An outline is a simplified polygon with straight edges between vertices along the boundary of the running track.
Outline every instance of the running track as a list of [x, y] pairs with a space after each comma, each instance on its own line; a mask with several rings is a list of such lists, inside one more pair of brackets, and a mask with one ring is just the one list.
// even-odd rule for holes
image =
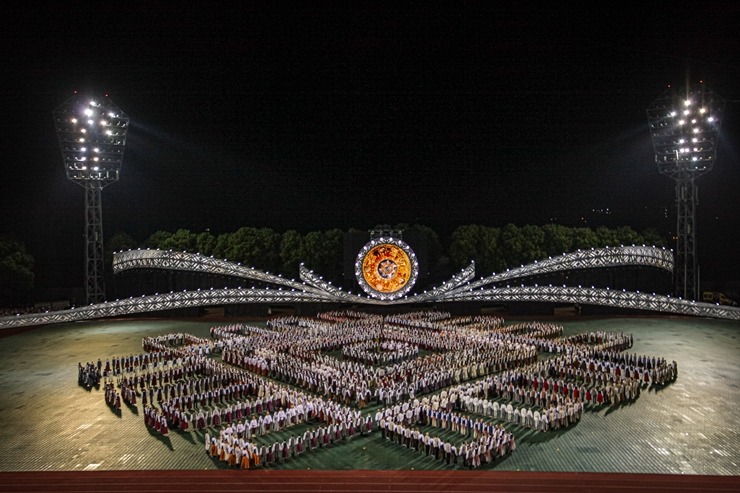
[[740, 476], [722, 476], [582, 473], [457, 471], [299, 471], [169, 471], [24, 472], [0, 472], [0, 492], [137, 493], [169, 493], [225, 491], [255, 491], [267, 493], [343, 492], [364, 493], [392, 492], [417, 493], [489, 492], [493, 491], [514, 492], [559, 493], [584, 492], [605, 493], [616, 492], [649, 493], [659, 492], [674, 493], [699, 491], [705, 493], [740, 491]]

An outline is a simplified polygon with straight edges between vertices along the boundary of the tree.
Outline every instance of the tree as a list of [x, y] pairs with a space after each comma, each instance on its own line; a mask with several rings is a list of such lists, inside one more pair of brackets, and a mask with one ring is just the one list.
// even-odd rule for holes
[[658, 247], [665, 247], [667, 243], [665, 238], [659, 233], [657, 229], [653, 228], [649, 228], [641, 232], [641, 236], [642, 236], [646, 245]]
[[453, 268], [457, 269], [461, 269], [467, 266], [472, 261], [478, 259], [478, 249], [481, 226], [475, 225], [464, 225], [459, 227], [452, 231], [449, 251], [449, 255]]
[[196, 235], [195, 244], [196, 251], [202, 255], [208, 256], [212, 255], [216, 246], [217, 240], [215, 236], [210, 233], [210, 231], [206, 231]]
[[597, 248], [599, 244], [598, 239], [594, 231], [586, 227], [572, 229], [573, 241], [571, 251], [576, 250], [589, 250], [593, 248]]
[[623, 243], [621, 243], [616, 230], [611, 229], [604, 226], [600, 226], [594, 232], [597, 238], [597, 243], [598, 247], [616, 247]]
[[531, 225], [526, 225], [519, 230], [522, 238], [522, 250], [520, 259], [521, 263], [528, 264], [535, 260], [539, 260], [547, 257], [544, 245], [544, 232], [539, 226]]
[[552, 257], [558, 256], [571, 251], [573, 243], [573, 234], [570, 228], [561, 225], [553, 224], [547, 224], [542, 227], [544, 235], [544, 248], [547, 256]]
[[257, 230], [255, 238], [256, 252], [255, 264], [260, 266], [264, 269], [271, 272], [279, 272], [281, 266], [280, 253], [280, 235], [270, 228], [261, 228]]
[[486, 227], [479, 228], [478, 249], [478, 255], [476, 259], [476, 271], [483, 275], [489, 275], [495, 272], [500, 272], [506, 268], [505, 260], [501, 246], [501, 232], [500, 228]]
[[160, 230], [151, 235], [144, 243], [144, 248], [157, 249], [166, 249], [161, 246], [166, 240], [172, 236], [172, 233]]
[[623, 226], [616, 229], [615, 234], [618, 240], [620, 245], [641, 245], [645, 243], [644, 238], [633, 229], [627, 226]]
[[342, 283], [342, 261], [344, 237], [344, 231], [337, 229], [333, 229], [325, 232], [314, 231], [306, 234], [303, 240], [303, 254], [305, 258], [305, 265], [326, 280], [336, 284]]
[[216, 238], [216, 242], [211, 255], [215, 258], [222, 259], [228, 258], [228, 254], [230, 247], [231, 238], [234, 233], [223, 233]]
[[476, 267], [476, 272], [482, 275], [486, 275], [503, 270], [506, 266], [500, 241], [501, 229], [476, 225], [460, 226], [453, 232], [450, 247], [450, 257], [453, 263], [453, 268], [461, 269], [469, 265], [470, 261], [475, 261]]
[[186, 229], [178, 229], [175, 233], [164, 239], [161, 243], [159, 248], [163, 250], [171, 250], [179, 252], [185, 252], [196, 253], [196, 235], [188, 230]]
[[106, 254], [106, 258], [112, 258], [112, 253], [135, 249], [139, 246], [135, 239], [126, 233], [118, 231], [105, 242]]
[[280, 271], [285, 277], [292, 278], [298, 278], [299, 272], [299, 266], [303, 259], [302, 235], [298, 232], [294, 230], [289, 230], [282, 234], [280, 241], [280, 252], [281, 266]]
[[6, 307], [15, 307], [28, 304], [30, 300], [30, 296], [34, 286], [35, 276], [33, 269], [35, 263], [33, 258], [26, 250], [25, 245], [13, 239], [3, 238], [0, 241], [0, 301]]
[[[279, 243], [279, 235], [269, 228], [242, 227], [228, 237], [223, 257], [233, 262], [238, 262], [247, 266], [274, 272], [280, 268]], [[222, 245], [217, 241], [217, 247]]]
[[323, 246], [324, 248], [323, 234], [318, 231], [313, 231], [308, 233], [304, 236], [302, 245], [303, 245], [304, 264], [310, 269], [317, 272], [320, 270], [324, 262], [324, 255]]
[[344, 232], [339, 229], [335, 228], [329, 230], [324, 233], [324, 247], [325, 255], [324, 270], [325, 274], [333, 283], [338, 284], [342, 283], [343, 273]]
[[525, 239], [521, 229], [510, 223], [502, 227], [501, 236], [502, 250], [507, 268], [511, 268], [518, 267], [524, 263]]
[[432, 266], [436, 264], [442, 256], [442, 245], [437, 232], [428, 226], [417, 224], [408, 229], [411, 229], [419, 231], [426, 241], [427, 247], [427, 254], [429, 265]]

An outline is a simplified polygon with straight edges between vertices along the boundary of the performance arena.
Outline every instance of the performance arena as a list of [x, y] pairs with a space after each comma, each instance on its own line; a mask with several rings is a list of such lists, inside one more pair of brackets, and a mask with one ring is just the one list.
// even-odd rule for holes
[[[738, 421], [738, 309], [674, 299], [667, 296], [594, 287], [536, 285], [514, 282], [534, 276], [627, 264], [659, 269], [673, 261], [664, 251], [632, 247], [572, 254], [475, 281], [473, 265], [435, 289], [414, 295], [412, 287], [397, 296], [380, 284], [368, 284], [365, 297], [323, 284], [319, 276], [303, 268], [301, 283], [222, 261], [182, 253], [143, 251], [116, 255], [117, 272], [133, 269], [203, 272], [252, 280], [259, 286], [158, 293], [59, 312], [2, 318], [3, 411], [2, 491], [164, 491], [199, 490], [420, 491], [432, 488], [447, 491], [737, 491], [739, 439], [729, 424]], [[443, 308], [460, 303], [485, 307], [515, 302], [612, 307], [623, 310], [618, 316], [539, 316], [454, 313]], [[265, 306], [311, 306], [310, 313], [253, 317], [247, 320], [161, 317], [186, 308], [255, 304]], [[391, 278], [399, 272], [413, 273], [400, 253], [386, 250], [397, 267], [377, 258], [373, 271]]]

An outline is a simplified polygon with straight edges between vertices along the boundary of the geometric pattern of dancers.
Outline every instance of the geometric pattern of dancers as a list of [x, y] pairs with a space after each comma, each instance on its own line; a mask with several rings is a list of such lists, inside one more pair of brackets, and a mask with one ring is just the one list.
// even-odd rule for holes
[[632, 336], [624, 333], [592, 332], [564, 336], [561, 324], [546, 322], [507, 323], [497, 316], [455, 316], [438, 310], [379, 316], [350, 310], [319, 313], [316, 317], [276, 317], [259, 326], [237, 323], [211, 327], [209, 339], [180, 332], [142, 339], [142, 353], [77, 366], [80, 386], [90, 389], [104, 384], [105, 402], [117, 413], [123, 404], [136, 412], [141, 407], [144, 425], [156, 434], [199, 432], [204, 450], [218, 467], [265, 468], [353, 440], [373, 439], [409, 449], [457, 468], [489, 467], [516, 450], [517, 442], [540, 433], [552, 433], [576, 426], [585, 413], [634, 401], [646, 387], [667, 385], [677, 378], [677, 364], [656, 356], [630, 353]]

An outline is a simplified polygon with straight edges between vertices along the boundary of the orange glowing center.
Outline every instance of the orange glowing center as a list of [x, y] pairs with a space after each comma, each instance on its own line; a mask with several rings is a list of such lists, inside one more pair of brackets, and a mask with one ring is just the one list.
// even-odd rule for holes
[[386, 293], [392, 293], [404, 287], [410, 278], [412, 267], [410, 259], [403, 249], [393, 244], [381, 244], [376, 246], [367, 253], [363, 259], [362, 268], [363, 277], [370, 287], [379, 292]]

